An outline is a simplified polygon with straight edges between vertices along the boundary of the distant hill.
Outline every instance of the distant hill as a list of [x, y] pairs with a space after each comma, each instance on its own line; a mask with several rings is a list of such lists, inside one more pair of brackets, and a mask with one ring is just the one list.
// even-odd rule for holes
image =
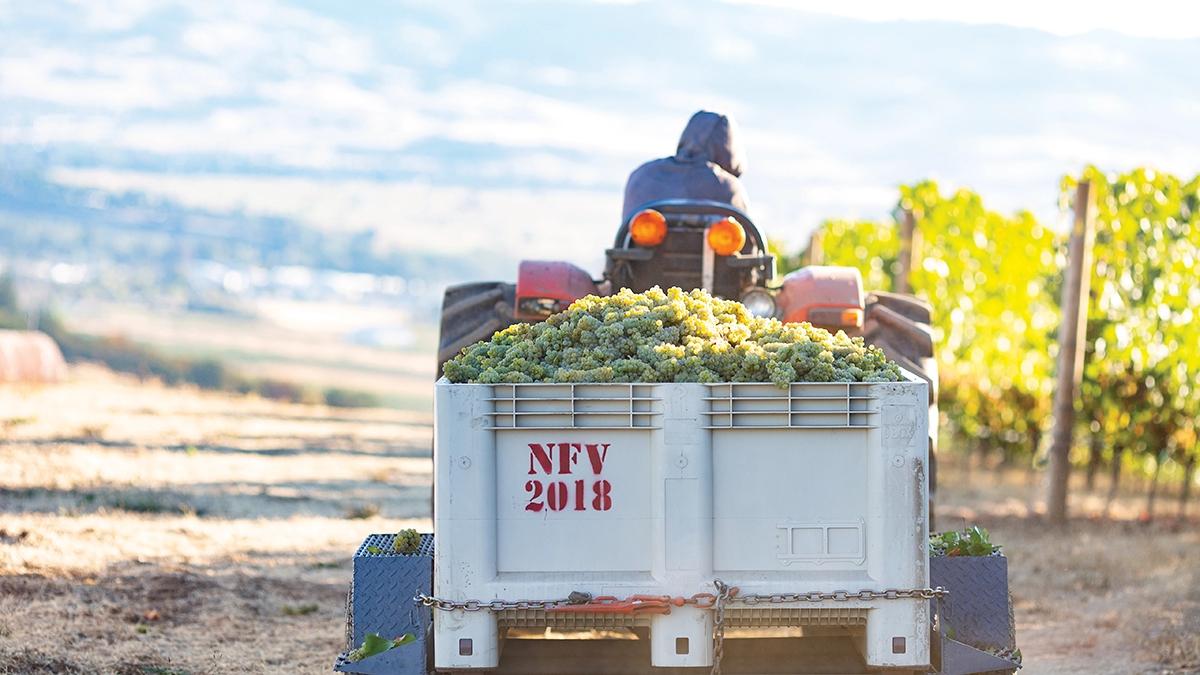
[[131, 297], [153, 300], [157, 293], [167, 294], [186, 285], [188, 273], [195, 264], [212, 263], [238, 270], [290, 267], [399, 277], [433, 286], [507, 271], [486, 257], [471, 258], [405, 250], [378, 242], [375, 229], [347, 233], [317, 229], [291, 218], [192, 208], [145, 193], [111, 193], [95, 189], [65, 186], [47, 180], [44, 174], [29, 167], [0, 173], [0, 258], [27, 268], [33, 265], [88, 265], [95, 269], [93, 277], [104, 283], [114, 299], [121, 299], [122, 282]]

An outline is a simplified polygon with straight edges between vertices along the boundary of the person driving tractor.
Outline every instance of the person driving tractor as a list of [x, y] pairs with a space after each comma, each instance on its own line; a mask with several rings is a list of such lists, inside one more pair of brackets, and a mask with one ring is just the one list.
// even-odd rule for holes
[[733, 118], [724, 114], [701, 110], [691, 117], [681, 135], [675, 155], [646, 162], [632, 172], [626, 183], [622, 213], [622, 221], [628, 220], [643, 204], [662, 199], [703, 199], [729, 204], [744, 212], [748, 211], [748, 201], [739, 179], [746, 167], [744, 152], [736, 137], [737, 125]]

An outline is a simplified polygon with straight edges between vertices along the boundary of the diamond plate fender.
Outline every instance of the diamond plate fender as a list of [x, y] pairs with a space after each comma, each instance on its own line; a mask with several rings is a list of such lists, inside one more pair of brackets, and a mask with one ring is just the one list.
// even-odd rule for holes
[[[432, 610], [412, 602], [417, 593], [432, 593], [433, 534], [423, 534], [418, 552], [410, 556], [392, 553], [395, 534], [372, 534], [366, 538], [354, 556], [348, 629], [351, 640], [348, 650], [360, 645], [368, 633], [377, 633], [390, 639], [410, 632], [416, 637], [416, 641], [358, 662], [349, 662], [343, 653], [334, 665], [334, 671], [372, 675], [423, 675], [427, 673], [429, 639], [432, 620]], [[373, 554], [368, 552], [368, 547], [376, 547], [383, 553]]]
[[1015, 650], [1015, 631], [1008, 587], [1007, 560], [1003, 555], [982, 557], [955, 557], [935, 556], [930, 558], [930, 582], [933, 587], [941, 586], [949, 590], [949, 596], [941, 601], [941, 611], [945, 624], [944, 634], [958, 641], [982, 649]]

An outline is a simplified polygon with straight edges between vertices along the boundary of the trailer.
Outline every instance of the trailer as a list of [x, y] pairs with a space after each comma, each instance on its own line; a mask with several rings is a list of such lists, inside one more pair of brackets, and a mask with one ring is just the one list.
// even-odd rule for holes
[[[605, 269], [595, 280], [589, 272], [565, 260], [522, 260], [516, 272], [516, 282], [471, 282], [448, 287], [444, 293], [439, 332], [438, 375], [446, 362], [468, 347], [515, 323], [542, 321], [566, 308], [574, 301], [589, 295], [610, 295], [626, 288], [640, 293], [656, 286], [704, 290], [717, 297], [741, 302], [753, 316], [776, 318], [786, 323], [804, 323], [862, 338], [928, 384], [929, 431], [937, 431], [938, 364], [934, 352], [931, 305], [912, 295], [865, 289], [860, 271], [852, 267], [809, 265], [779, 278], [767, 238], [747, 213], [729, 204], [698, 199], [664, 199], [645, 203], [618, 225], [612, 247], [605, 250]], [[927, 469], [930, 501], [934, 498], [936, 483], [936, 433], [930, 433]]]
[[[355, 554], [347, 621], [347, 648], [334, 670], [355, 673], [487, 672], [496, 673], [725, 673], [1010, 672], [1017, 668], [1004, 557], [941, 559], [929, 558], [929, 392], [926, 380], [905, 370], [903, 382], [795, 383], [783, 389], [767, 383], [559, 384], [452, 384], [443, 378], [435, 384], [434, 531], [414, 554], [394, 554], [389, 535], [371, 535]], [[412, 642], [354, 662], [347, 655], [372, 632], [389, 638], [411, 632]]]

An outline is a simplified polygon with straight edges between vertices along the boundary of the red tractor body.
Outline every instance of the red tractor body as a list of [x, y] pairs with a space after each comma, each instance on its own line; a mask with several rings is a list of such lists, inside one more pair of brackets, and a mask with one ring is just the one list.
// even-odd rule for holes
[[522, 261], [519, 266], [515, 295], [515, 316], [524, 321], [539, 321], [550, 315], [564, 310], [575, 300], [598, 292], [597, 284], [586, 271], [571, 263], [558, 261]]

